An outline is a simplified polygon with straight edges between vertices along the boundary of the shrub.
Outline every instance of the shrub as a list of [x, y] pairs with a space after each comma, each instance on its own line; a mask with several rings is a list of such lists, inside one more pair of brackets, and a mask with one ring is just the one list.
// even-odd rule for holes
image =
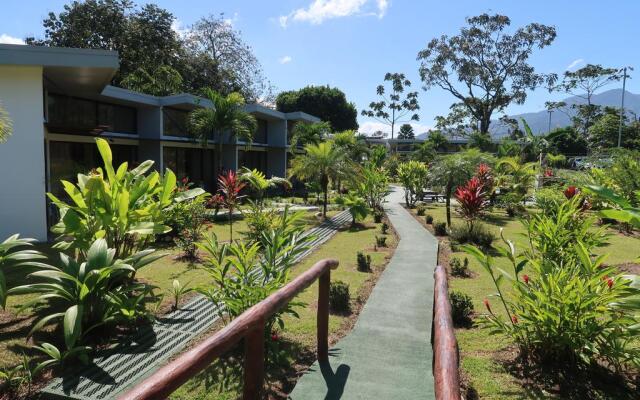
[[381, 223], [383, 219], [384, 215], [382, 211], [376, 210], [374, 213], [374, 222], [377, 223]]
[[420, 195], [421, 195], [426, 184], [428, 176], [428, 168], [426, 164], [418, 161], [411, 160], [400, 164], [397, 171], [398, 179], [403, 186], [405, 195], [405, 203], [409, 208], [413, 208]]
[[490, 248], [496, 237], [487, 227], [482, 224], [474, 224], [471, 231], [469, 231], [467, 226], [459, 225], [454, 225], [450, 230], [449, 234], [452, 240], [453, 240], [459, 244], [463, 244], [470, 243], [486, 249]]
[[264, 208], [260, 203], [249, 200], [249, 212], [244, 213], [244, 219], [247, 225], [248, 230], [242, 233], [247, 241], [251, 243], [259, 243], [263, 233], [267, 232], [277, 226], [279, 216], [277, 210], [274, 208]]
[[196, 259], [197, 251], [196, 243], [201, 239], [201, 230], [206, 220], [206, 208], [204, 195], [177, 204], [175, 208], [179, 210], [179, 217], [181, 229], [177, 231], [178, 235], [174, 238], [174, 242], [183, 251], [183, 256], [189, 259]]
[[445, 236], [447, 235], [447, 231], [446, 224], [445, 222], [433, 222], [433, 226], [435, 234], [438, 236]]
[[425, 222], [428, 224], [433, 224], [433, 220], [434, 220], [433, 216], [429, 214], [427, 214], [425, 218]]
[[371, 257], [370, 255], [366, 255], [363, 253], [359, 251], [357, 254], [357, 267], [358, 271], [365, 272], [367, 272], [371, 270]]
[[536, 191], [535, 196], [535, 203], [542, 213], [548, 215], [554, 210], [556, 210], [558, 206], [566, 200], [565, 196], [563, 194], [559, 189], [555, 188], [543, 188]]
[[389, 229], [389, 225], [385, 222], [383, 222], [381, 226], [381, 233], [383, 234], [387, 234]]
[[418, 205], [416, 209], [416, 212], [418, 216], [424, 216], [426, 211], [426, 207], [423, 205]]
[[457, 188], [455, 192], [455, 196], [459, 204], [459, 212], [467, 224], [467, 229], [472, 232], [475, 220], [480, 216], [488, 204], [486, 192], [484, 187], [479, 178], [473, 177], [463, 186]]
[[449, 297], [451, 304], [451, 312], [454, 325], [459, 326], [468, 326], [471, 322], [471, 317], [473, 313], [474, 309], [473, 303], [471, 297], [464, 293], [457, 291], [452, 291], [449, 293]]
[[468, 264], [469, 266], [469, 261], [466, 256], [462, 262], [459, 258], [451, 258], [449, 263], [451, 275], [458, 277], [468, 277], [471, 275], [469, 269]]
[[375, 238], [377, 247], [387, 247], [387, 245], [386, 241], [387, 237], [385, 236], [376, 236]]
[[336, 203], [343, 206], [347, 208], [352, 217], [352, 221], [351, 222], [352, 226], [355, 225], [358, 220], [363, 220], [369, 213], [369, 209], [367, 204], [364, 198], [358, 196], [352, 193], [349, 193], [345, 196], [341, 196], [336, 199]]
[[329, 294], [329, 298], [330, 310], [334, 313], [348, 313], [350, 310], [350, 300], [349, 285], [341, 281], [337, 280], [330, 283]]

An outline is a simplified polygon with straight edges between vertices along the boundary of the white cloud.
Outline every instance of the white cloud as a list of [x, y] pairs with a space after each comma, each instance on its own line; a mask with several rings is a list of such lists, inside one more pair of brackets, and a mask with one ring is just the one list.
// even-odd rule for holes
[[232, 18], [228, 18], [224, 19], [224, 22], [228, 25], [232, 27], [238, 22], [239, 18], [239, 16], [237, 12], [235, 12]]
[[178, 36], [182, 37], [182, 38], [186, 37], [189, 33], [190, 31], [179, 19], [175, 18], [172, 23], [171, 25], [171, 29], [178, 34]]
[[286, 64], [291, 62], [292, 61], [292, 57], [287, 55], [282, 57], [278, 60], [280, 64]]
[[290, 21], [301, 22], [308, 22], [314, 25], [318, 25], [329, 19], [346, 17], [356, 15], [374, 15], [379, 18], [383, 18], [389, 6], [389, 0], [315, 0], [306, 8], [301, 8], [294, 10], [287, 15], [280, 16], [278, 20], [283, 29], [287, 27]]
[[566, 70], [570, 70], [575, 67], [584, 63], [584, 59], [580, 58], [571, 62], [566, 68]]
[[[390, 138], [391, 128], [389, 125], [385, 124], [375, 121], [367, 121], [360, 123], [358, 131], [367, 135], [371, 135], [379, 131], [381, 131], [387, 135], [385, 136]], [[415, 135], [417, 136], [430, 130], [434, 128], [431, 126], [415, 123], [410, 123], [414, 130]], [[396, 137], [402, 124], [398, 124], [395, 128], [394, 138]]]
[[16, 37], [11, 36], [7, 34], [0, 34], [0, 44], [18, 44], [23, 45], [25, 44], [24, 40]]

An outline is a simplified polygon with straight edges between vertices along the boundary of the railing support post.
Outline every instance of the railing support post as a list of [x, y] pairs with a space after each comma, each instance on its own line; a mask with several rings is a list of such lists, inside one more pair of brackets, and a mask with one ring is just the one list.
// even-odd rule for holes
[[317, 314], [317, 357], [319, 362], [328, 362], [328, 341], [329, 319], [329, 297], [330, 275], [330, 271], [329, 269], [319, 277], [319, 288]]
[[264, 362], [265, 358], [264, 353], [264, 333], [265, 325], [263, 321], [245, 335], [244, 373], [244, 377], [243, 400], [259, 399], [262, 392], [264, 380]]

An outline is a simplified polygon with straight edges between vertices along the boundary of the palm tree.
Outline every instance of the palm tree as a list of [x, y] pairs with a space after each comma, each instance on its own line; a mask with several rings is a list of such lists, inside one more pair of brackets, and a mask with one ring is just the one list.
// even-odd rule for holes
[[333, 142], [323, 142], [316, 145], [310, 144], [304, 147], [305, 154], [298, 156], [293, 160], [290, 175], [298, 178], [302, 180], [313, 180], [319, 183], [324, 196], [323, 201], [323, 217], [326, 218], [328, 195], [328, 188], [331, 180], [337, 180], [345, 176], [349, 162], [344, 151], [333, 144]]
[[257, 200], [258, 204], [262, 204], [265, 192], [267, 190], [278, 185], [284, 186], [286, 188], [290, 187], [291, 183], [287, 179], [274, 176], [267, 179], [264, 173], [256, 169], [251, 170], [251, 169], [244, 167], [239, 172], [239, 176], [240, 180], [248, 183], [249, 185], [256, 193]]
[[317, 144], [324, 140], [331, 132], [331, 126], [328, 122], [309, 123], [299, 123], [295, 124], [290, 141], [290, 144], [292, 148], [299, 146], [303, 147], [308, 144]]
[[534, 181], [536, 177], [536, 162], [526, 163], [522, 163], [518, 157], [509, 157], [500, 160], [497, 165], [499, 173], [498, 178], [498, 184], [504, 187], [508, 187], [510, 191], [517, 194], [520, 201], [525, 202], [527, 193], [533, 186]]
[[243, 110], [245, 101], [241, 94], [234, 92], [224, 96], [209, 88], [203, 90], [204, 97], [211, 102], [211, 107], [205, 107], [196, 109], [190, 113], [189, 122], [191, 128], [194, 135], [206, 144], [208, 139], [211, 135], [217, 146], [216, 168], [216, 173], [222, 172], [222, 147], [225, 134], [228, 134], [228, 139], [231, 143], [235, 138], [239, 138], [249, 143], [253, 140], [253, 135], [257, 128], [257, 121], [253, 116]]
[[12, 133], [12, 122], [8, 114], [2, 106], [0, 102], [0, 143], [4, 143]]

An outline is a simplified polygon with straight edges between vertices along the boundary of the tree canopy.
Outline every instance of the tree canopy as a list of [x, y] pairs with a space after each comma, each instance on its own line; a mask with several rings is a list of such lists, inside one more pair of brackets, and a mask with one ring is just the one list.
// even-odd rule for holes
[[410, 124], [404, 123], [400, 128], [398, 135], [398, 139], [415, 139], [415, 133], [413, 128]]
[[333, 88], [329, 86], [315, 86], [311, 85], [298, 90], [286, 91], [279, 93], [276, 99], [276, 106], [278, 111], [285, 112], [302, 111], [310, 114], [330, 123], [333, 131], [358, 130], [357, 115], [357, 111], [355, 105], [347, 100], [344, 92], [337, 88]]
[[528, 61], [534, 50], [543, 48], [551, 44], [556, 36], [555, 28], [537, 23], [533, 23], [517, 29], [511, 35], [505, 31], [512, 24], [508, 16], [484, 14], [466, 19], [468, 26], [461, 28], [460, 34], [450, 37], [445, 35], [432, 39], [418, 55], [418, 59], [421, 63], [419, 70], [425, 89], [438, 87], [452, 94], [460, 105], [469, 112], [470, 116], [479, 122], [479, 131], [484, 134], [488, 133], [493, 113], [502, 111], [512, 103], [523, 104], [527, 96], [527, 92], [545, 83], [550, 86], [555, 80], [556, 76], [537, 73]]

